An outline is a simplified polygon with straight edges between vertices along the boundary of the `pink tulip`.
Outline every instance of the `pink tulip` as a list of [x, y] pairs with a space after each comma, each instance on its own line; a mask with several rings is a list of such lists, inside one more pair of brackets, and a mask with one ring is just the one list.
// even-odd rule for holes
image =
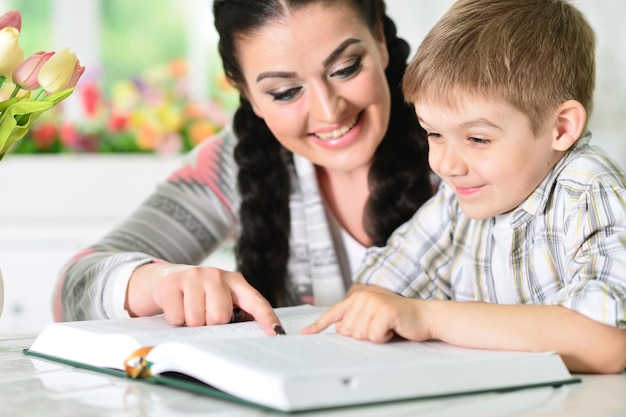
[[11, 27], [15, 28], [19, 31], [21, 31], [22, 19], [20, 12], [17, 10], [11, 10], [0, 16], [0, 29], [7, 27]]
[[24, 89], [33, 91], [39, 88], [38, 76], [42, 66], [46, 62], [54, 55], [54, 52], [47, 52], [41, 51], [32, 55], [25, 60], [14, 70], [12, 78], [13, 83]]

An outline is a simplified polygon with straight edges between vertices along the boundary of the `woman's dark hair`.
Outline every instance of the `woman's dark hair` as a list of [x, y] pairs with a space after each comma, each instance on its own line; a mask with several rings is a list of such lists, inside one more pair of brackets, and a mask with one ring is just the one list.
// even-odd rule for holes
[[370, 195], [365, 208], [364, 227], [376, 246], [384, 245], [391, 232], [410, 218], [417, 208], [431, 196], [433, 192], [427, 160], [427, 144], [424, 133], [418, 123], [412, 108], [406, 104], [402, 96], [401, 83], [410, 49], [405, 41], [397, 37], [395, 24], [386, 14], [384, 0], [216, 0], [213, 5], [216, 28], [220, 36], [219, 48], [226, 76], [242, 93], [240, 105], [234, 116], [233, 128], [239, 140], [235, 150], [235, 159], [239, 166], [238, 186], [242, 198], [240, 212], [241, 229], [235, 247], [238, 268], [247, 280], [275, 306], [283, 305], [285, 299], [290, 228], [289, 196], [292, 190], [289, 173], [292, 168], [292, 155], [275, 138], [263, 120], [255, 115], [249, 101], [245, 98], [246, 87], [235, 44], [240, 37], [259, 29], [272, 20], [284, 16], [287, 7], [292, 10], [317, 2], [324, 2], [330, 5], [343, 1], [348, 3], [358, 12], [377, 38], [382, 23], [389, 53], [389, 63], [386, 74], [391, 94], [391, 112], [388, 131], [376, 151], [368, 179]]

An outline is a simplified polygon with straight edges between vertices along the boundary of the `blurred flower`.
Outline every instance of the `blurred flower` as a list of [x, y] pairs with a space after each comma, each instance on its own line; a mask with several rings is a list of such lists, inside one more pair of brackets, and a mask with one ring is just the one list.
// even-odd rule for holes
[[[37, 52], [24, 61], [24, 53], [18, 42], [21, 28], [21, 14], [16, 10], [12, 10], [0, 16], [0, 89], [7, 80], [15, 84], [11, 93], [0, 100], [0, 161], [14, 144], [25, 136], [32, 124], [46, 111], [50, 109], [69, 96], [84, 70], [80, 65], [74, 54], [69, 53], [69, 48], [56, 55], [54, 52]], [[39, 148], [46, 148], [53, 142], [50, 129], [42, 130], [34, 137]], [[36, 90], [32, 97], [31, 91]], [[49, 65], [55, 59], [54, 65]]]
[[[84, 81], [76, 89], [80, 107], [80, 116], [71, 121], [64, 120], [61, 114], [52, 110], [46, 120], [45, 132], [39, 132], [39, 126], [17, 144], [13, 151], [25, 153], [40, 152], [130, 152], [170, 154], [189, 151], [193, 147], [220, 130], [230, 121], [231, 116], [239, 101], [239, 97], [235, 90], [227, 84], [221, 70], [212, 75], [209, 81], [212, 94], [204, 100], [191, 99], [188, 92], [188, 69], [184, 59], [175, 59], [167, 63], [146, 69], [143, 73], [131, 78], [119, 80], [106, 90], [101, 87], [95, 77]], [[54, 134], [54, 140], [47, 139], [53, 144], [43, 148], [43, 142], [35, 135]], [[47, 126], [47, 122], [54, 123], [54, 129]]]
[[47, 122], [38, 124], [37, 130], [33, 129], [33, 139], [38, 148], [47, 149], [53, 146], [57, 136], [56, 126], [52, 122]]
[[99, 90], [95, 82], [91, 81], [84, 84], [83, 88], [79, 91], [81, 100], [83, 104], [84, 108], [85, 115], [89, 118], [93, 119], [93, 118], [97, 117], [98, 113], [101, 109], [100, 102], [101, 99]]
[[197, 120], [192, 122], [189, 129], [189, 135], [190, 141], [192, 146], [199, 144], [202, 140], [215, 134], [219, 129], [215, 124], [210, 122], [206, 120]]

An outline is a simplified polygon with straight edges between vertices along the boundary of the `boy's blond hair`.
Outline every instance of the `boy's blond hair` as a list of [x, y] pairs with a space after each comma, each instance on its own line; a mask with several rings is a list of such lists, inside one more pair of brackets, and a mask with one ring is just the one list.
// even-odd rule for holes
[[407, 102], [415, 103], [425, 99], [453, 107], [467, 94], [490, 99], [502, 99], [529, 116], [533, 130], [537, 131], [560, 104], [571, 99], [579, 101], [591, 115], [595, 82], [595, 34], [583, 14], [567, 0], [461, 0], [456, 2], [430, 31], [409, 64], [403, 80], [403, 91]]

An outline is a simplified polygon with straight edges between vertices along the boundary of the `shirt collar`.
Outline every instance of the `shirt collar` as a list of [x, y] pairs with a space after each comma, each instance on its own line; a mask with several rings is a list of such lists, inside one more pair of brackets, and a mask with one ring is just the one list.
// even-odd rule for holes
[[591, 134], [587, 133], [580, 137], [568, 151], [563, 156], [535, 190], [530, 194], [528, 198], [517, 207], [512, 213], [512, 225], [516, 226], [526, 221], [544, 211], [548, 203], [554, 183], [555, 183], [565, 167], [568, 165], [571, 159], [575, 158], [581, 148], [588, 145], [591, 138]]

